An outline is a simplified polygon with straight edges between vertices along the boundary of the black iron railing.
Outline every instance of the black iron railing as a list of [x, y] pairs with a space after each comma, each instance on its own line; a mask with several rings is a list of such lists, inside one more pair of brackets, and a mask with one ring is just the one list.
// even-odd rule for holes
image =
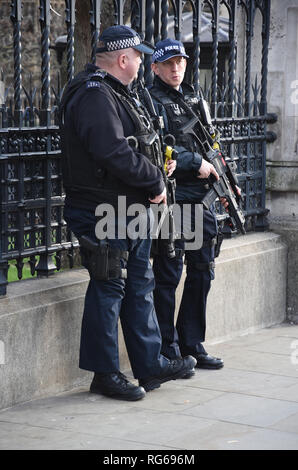
[[[185, 13], [192, 16], [191, 26], [192, 41], [187, 43], [191, 56], [189, 63], [194, 89], [198, 89], [201, 78], [201, 51], [203, 46], [209, 48], [211, 81], [201, 84], [209, 101], [214, 122], [221, 132], [225, 154], [237, 163], [248, 227], [253, 230], [263, 230], [267, 228], [265, 200], [265, 168], [267, 143], [274, 140], [274, 134], [267, 132], [267, 123], [275, 121], [275, 116], [267, 113], [267, 69], [270, 22], [270, 0], [130, 0], [130, 14], [128, 21], [146, 40], [153, 43], [168, 36], [168, 22], [174, 18], [174, 36], [182, 41], [185, 34]], [[57, 109], [63, 89], [58, 76], [54, 87], [50, 79], [51, 65], [50, 48], [51, 10], [50, 0], [40, 0], [36, 7], [39, 11], [41, 36], [40, 45], [41, 66], [39, 87], [34, 86], [31, 81], [24, 86], [22, 78], [22, 0], [12, 0], [11, 5], [11, 14], [7, 21], [7, 30], [13, 29], [13, 52], [11, 56], [13, 67], [13, 83], [6, 83], [4, 98], [0, 111], [1, 230], [0, 249], [0, 295], [6, 294], [7, 274], [9, 262], [13, 261], [17, 267], [18, 277], [22, 278], [24, 259], [28, 260], [32, 275], [47, 276], [61, 267], [61, 256], [66, 253], [71, 267], [77, 242], [68, 230], [63, 218], [64, 197], [61, 176], [60, 134], [57, 124]], [[76, 18], [75, 0], [65, 0], [65, 25], [66, 44], [67, 82], [74, 76], [74, 34]], [[90, 0], [90, 61], [94, 62], [96, 42], [100, 33], [102, 0]], [[252, 52], [256, 10], [261, 13], [261, 33], [260, 82], [252, 75]], [[124, 22], [124, 0], [110, 1], [115, 24]], [[224, 71], [218, 69], [222, 45], [219, 32], [227, 24], [225, 49], [228, 53], [225, 60]], [[245, 51], [240, 50], [245, 59], [241, 68], [237, 61], [240, 46], [236, 44], [237, 32], [242, 30], [244, 37]], [[140, 73], [149, 85], [152, 80], [149, 56], [141, 68]], [[208, 21], [210, 39], [204, 45], [202, 40]], [[0, 65], [5, 79], [5, 63]], [[204, 32], [201, 24], [204, 18]], [[221, 20], [224, 11], [225, 21]]]

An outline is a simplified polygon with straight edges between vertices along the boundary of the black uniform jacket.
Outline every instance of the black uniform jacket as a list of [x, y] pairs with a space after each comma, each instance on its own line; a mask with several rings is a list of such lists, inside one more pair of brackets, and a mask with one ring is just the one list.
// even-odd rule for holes
[[88, 64], [75, 80], [81, 80], [82, 84], [69, 99], [65, 106], [63, 130], [62, 134], [63, 178], [66, 195], [66, 203], [76, 207], [93, 209], [100, 203], [107, 202], [116, 206], [119, 195], [127, 196], [127, 204], [136, 203], [149, 204], [148, 197], [156, 196], [163, 191], [164, 185], [160, 170], [152, 164], [148, 158], [134, 150], [128, 143], [126, 137], [134, 135], [135, 127], [132, 119], [119, 98], [112, 89], [121, 94], [131, 95], [127, 87], [115, 78], [107, 74], [102, 82], [92, 79], [92, 74], [99, 70], [95, 65]]

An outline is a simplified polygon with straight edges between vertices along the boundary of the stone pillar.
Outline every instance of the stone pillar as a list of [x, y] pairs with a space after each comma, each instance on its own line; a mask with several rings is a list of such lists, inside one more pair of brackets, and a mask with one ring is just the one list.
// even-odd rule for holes
[[0, 80], [0, 105], [4, 104], [4, 81]]
[[298, 28], [298, 0], [286, 0], [282, 2], [276, 0], [272, 0], [272, 9], [268, 85], [268, 111], [278, 114], [278, 123], [267, 127], [278, 135], [274, 145], [268, 146], [267, 161], [267, 206], [270, 210], [270, 225], [272, 229], [282, 235], [289, 249], [288, 270], [287, 305], [288, 319], [298, 321], [298, 209]]

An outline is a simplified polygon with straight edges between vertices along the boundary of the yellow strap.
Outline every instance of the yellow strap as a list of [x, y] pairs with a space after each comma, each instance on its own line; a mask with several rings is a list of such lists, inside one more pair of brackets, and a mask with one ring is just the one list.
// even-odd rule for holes
[[167, 167], [167, 165], [168, 161], [172, 159], [173, 147], [167, 145], [165, 148], [164, 155], [165, 153], [165, 158], [164, 169], [166, 173], [168, 172]]

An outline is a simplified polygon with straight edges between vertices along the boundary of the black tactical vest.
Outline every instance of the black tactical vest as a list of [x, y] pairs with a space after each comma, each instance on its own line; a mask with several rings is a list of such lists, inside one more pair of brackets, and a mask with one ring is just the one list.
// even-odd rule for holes
[[171, 92], [166, 94], [162, 91], [154, 87], [150, 89], [150, 93], [154, 99], [164, 107], [167, 118], [167, 127], [166, 132], [175, 136], [176, 141], [176, 145], [181, 145], [191, 152], [199, 151], [198, 147], [194, 139], [189, 134], [183, 135], [179, 130], [188, 122], [193, 118], [193, 114], [191, 112], [192, 100], [185, 96], [185, 101], [176, 95], [172, 96]]
[[[162, 156], [159, 138], [153, 126], [149, 113], [136, 95], [135, 97], [119, 93], [110, 87], [112, 92], [116, 95], [130, 116], [135, 126], [135, 131], [133, 136], [127, 137], [129, 143], [145, 156], [156, 166], [160, 166], [160, 163]], [[134, 143], [134, 139], [138, 140]]]
[[[155, 131], [148, 112], [141, 102], [137, 97], [117, 91], [105, 81], [105, 85], [108, 86], [112, 94], [116, 96], [125, 108], [135, 126], [135, 130], [134, 135], [127, 138], [129, 143], [145, 156], [156, 166], [161, 154], [161, 150], [158, 136]], [[66, 108], [68, 102], [75, 93], [84, 83], [89, 82], [96, 81], [100, 82], [104, 80], [106, 72], [99, 70], [94, 73], [87, 76], [82, 73], [75, 78], [64, 94], [61, 101], [59, 115], [60, 123], [60, 127], [63, 133], [65, 107]]]

